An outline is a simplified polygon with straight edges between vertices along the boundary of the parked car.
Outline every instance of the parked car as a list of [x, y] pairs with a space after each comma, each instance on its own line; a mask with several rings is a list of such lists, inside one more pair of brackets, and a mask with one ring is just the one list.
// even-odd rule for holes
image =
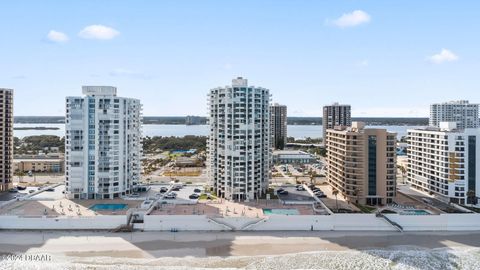
[[173, 192], [171, 192], [167, 194], [163, 197], [166, 199], [175, 199], [177, 196], [177, 194]]
[[277, 188], [277, 193], [279, 193], [285, 190], [283, 188], [279, 188], [278, 190]]
[[305, 191], [305, 188], [302, 186], [300, 185], [296, 187], [296, 190], [299, 191]]
[[282, 190], [278, 192], [278, 194], [283, 195], [288, 195], [288, 191], [284, 190]]
[[197, 188], [193, 190], [195, 191], [193, 192], [197, 193], [201, 193], [201, 190]]
[[17, 186], [17, 189], [20, 190], [26, 190], [26, 187], [22, 186]]
[[10, 193], [17, 193], [18, 191], [18, 189], [14, 188], [12, 188], [8, 190]]
[[44, 191], [53, 192], [56, 190], [53, 188], [49, 188]]
[[316, 197], [321, 198], [326, 198], [328, 197], [324, 194], [318, 194], [320, 195], [316, 195]]
[[189, 199], [198, 199], [200, 196], [199, 195], [194, 193], [195, 194], [191, 194], [189, 197]]
[[138, 193], [133, 193], [129, 196], [132, 197], [138, 197], [141, 195]]
[[29, 190], [29, 193], [34, 193], [36, 191], [32, 189], [33, 190]]
[[164, 193], [168, 191], [168, 188], [166, 187], [161, 187], [160, 189], [160, 193]]

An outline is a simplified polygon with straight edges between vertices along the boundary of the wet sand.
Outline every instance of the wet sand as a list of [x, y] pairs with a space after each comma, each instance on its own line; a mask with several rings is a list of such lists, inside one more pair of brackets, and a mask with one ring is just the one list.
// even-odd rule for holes
[[180, 257], [203, 257], [218, 256], [222, 257], [243, 256], [279, 255], [305, 252], [324, 251], [341, 251], [375, 249], [394, 249], [400, 246], [426, 249], [476, 247], [480, 247], [480, 232], [433, 232], [411, 233], [385, 232], [226, 232], [222, 233], [202, 232], [181, 232], [177, 233], [163, 232], [140, 232], [128, 233], [53, 231], [44, 232], [22, 231], [0, 231], [0, 254], [23, 253], [45, 253], [71, 257], [143, 258]]

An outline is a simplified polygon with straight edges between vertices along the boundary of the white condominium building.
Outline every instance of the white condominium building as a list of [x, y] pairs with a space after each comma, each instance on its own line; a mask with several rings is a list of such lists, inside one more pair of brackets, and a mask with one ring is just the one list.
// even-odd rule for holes
[[479, 157], [480, 151], [480, 137], [480, 129], [456, 129], [456, 122], [441, 123], [440, 128], [408, 129], [408, 181], [412, 187], [435, 196], [442, 200], [462, 204], [476, 202], [480, 194], [480, 178], [477, 172], [480, 172], [480, 161]]
[[84, 97], [66, 97], [66, 146], [65, 150], [66, 188], [67, 193], [70, 198], [90, 199], [113, 199], [132, 192], [140, 179], [140, 160], [142, 153], [141, 112], [142, 108], [139, 100], [116, 96], [117, 88], [109, 86], [82, 86]]
[[284, 149], [287, 142], [287, 106], [276, 103], [270, 107], [271, 121], [270, 119], [271, 125], [272, 138], [271, 141], [272, 147], [276, 149]]
[[353, 122], [351, 127], [338, 126], [333, 129], [328, 129], [325, 143], [327, 151], [327, 180], [334, 190], [335, 189], [349, 201], [362, 204], [377, 205], [383, 205], [388, 203], [392, 203], [396, 195], [396, 154], [395, 150], [396, 140], [396, 133], [391, 133], [384, 129], [378, 129], [364, 128], [365, 124], [361, 122]]
[[261, 197], [267, 190], [270, 174], [270, 141], [271, 137], [270, 128], [270, 95], [268, 89], [248, 85], [247, 79], [239, 78], [233, 80], [231, 86], [220, 87], [209, 90], [208, 98], [210, 134], [207, 146], [208, 150], [208, 172], [215, 193], [220, 197], [232, 200], [247, 200]]
[[13, 171], [12, 167], [13, 153], [13, 90], [11, 89], [0, 88], [0, 192], [5, 191], [12, 187]]
[[457, 122], [457, 129], [474, 128], [480, 128], [479, 115], [479, 104], [471, 104], [465, 100], [460, 100], [437, 104], [432, 104], [430, 107], [430, 119], [429, 124], [430, 126], [439, 127], [441, 122]]

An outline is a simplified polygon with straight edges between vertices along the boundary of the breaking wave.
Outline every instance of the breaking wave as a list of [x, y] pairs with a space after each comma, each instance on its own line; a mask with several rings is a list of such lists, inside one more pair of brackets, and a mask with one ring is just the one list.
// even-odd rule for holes
[[47, 262], [19, 261], [4, 259], [0, 261], [0, 269], [17, 269], [26, 270], [30, 269], [43, 270], [69, 269], [90, 270], [94, 269], [107, 270], [119, 269], [123, 270], [178, 269], [259, 269], [263, 270], [296, 269], [333, 269], [337, 270], [348, 269], [377, 269], [381, 270], [388, 269], [403, 270], [412, 269], [429, 269], [433, 270], [448, 269], [480, 269], [480, 248], [459, 248], [451, 249], [447, 248], [429, 249], [410, 247], [397, 247], [388, 249], [374, 249], [358, 251], [318, 251], [283, 255], [246, 257], [248, 256], [230, 257], [187, 257], [181, 258], [165, 257], [153, 259], [114, 258], [108, 257], [63, 257], [52, 255], [52, 260]]

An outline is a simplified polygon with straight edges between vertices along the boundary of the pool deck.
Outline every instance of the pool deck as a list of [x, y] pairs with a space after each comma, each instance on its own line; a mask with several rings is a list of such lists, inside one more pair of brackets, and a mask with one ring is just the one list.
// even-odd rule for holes
[[[142, 201], [121, 200], [123, 199], [113, 200], [71, 200], [64, 198], [53, 200], [31, 200], [17, 201], [7, 206], [0, 209], [0, 215], [31, 216], [66, 216], [70, 217], [83, 216], [108, 215], [125, 215], [128, 209], [139, 207]], [[89, 208], [96, 204], [126, 204], [127, 206], [125, 209], [112, 211], [113, 210], [95, 211]]]
[[95, 212], [82, 205], [67, 199], [60, 199], [58, 200], [32, 200], [18, 201], [4, 208], [0, 209], [0, 215], [32, 216], [42, 216], [46, 214], [48, 216], [67, 216], [71, 217], [80, 216], [96, 216]]
[[[142, 201], [138, 200], [126, 200], [120, 199], [102, 200], [98, 199], [100, 200], [74, 200], [72, 201], [86, 208], [87, 208], [91, 211], [95, 212], [100, 215], [125, 215], [130, 208], [139, 208], [140, 205]], [[94, 211], [89, 209], [96, 204], [126, 204], [127, 206], [126, 208], [117, 210], [98, 210]]]
[[285, 205], [277, 200], [262, 200], [251, 202], [232, 202], [218, 199], [210, 201], [202, 200], [198, 203], [194, 205], [174, 205], [170, 204], [161, 206], [161, 208], [152, 212], [151, 215], [206, 215], [212, 217], [217, 217], [221, 216], [230, 217], [239, 217], [262, 218], [266, 216], [263, 211], [263, 209], [296, 209], [299, 215], [310, 215], [315, 214], [311, 205]]

